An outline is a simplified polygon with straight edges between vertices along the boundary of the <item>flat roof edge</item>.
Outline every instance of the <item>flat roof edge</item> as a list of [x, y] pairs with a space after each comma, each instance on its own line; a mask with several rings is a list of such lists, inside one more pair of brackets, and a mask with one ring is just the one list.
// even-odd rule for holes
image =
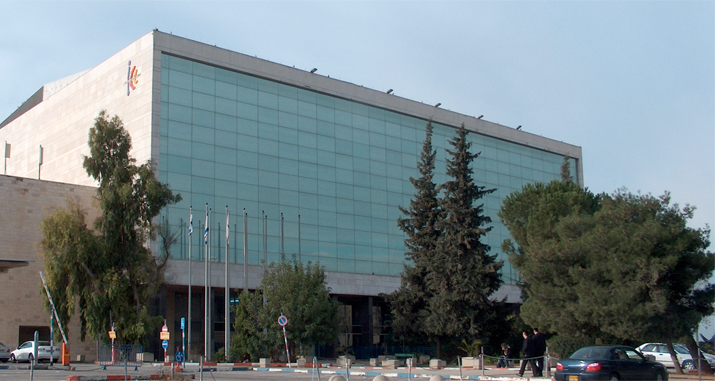
[[193, 40], [154, 30], [154, 49], [172, 55], [228, 69], [314, 91], [420, 118], [426, 120], [431, 119], [437, 123], [458, 127], [463, 124], [470, 131], [517, 144], [579, 159], [583, 158], [581, 147], [470, 116], [365, 87], [356, 84], [310, 72]]

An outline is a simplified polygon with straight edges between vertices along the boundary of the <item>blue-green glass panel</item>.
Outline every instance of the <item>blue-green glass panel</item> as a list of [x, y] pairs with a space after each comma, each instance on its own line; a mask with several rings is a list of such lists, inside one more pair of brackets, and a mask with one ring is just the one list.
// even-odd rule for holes
[[227, 115], [234, 116], [234, 117], [238, 115], [237, 107], [237, 103], [232, 100], [220, 98], [216, 98], [216, 102], [215, 106], [216, 108], [216, 112]]
[[191, 142], [187, 140], [181, 139], [177, 139], [169, 137], [170, 138], [163, 139], [167, 142], [168, 148], [167, 152], [172, 155], [178, 156], [191, 157]]
[[257, 90], [241, 86], [237, 86], [237, 100], [243, 103], [254, 105], [258, 105], [258, 92]]
[[212, 79], [201, 77], [193, 76], [192, 90], [196, 93], [202, 93], [211, 95], [215, 95], [215, 81]]
[[335, 183], [336, 179], [336, 170], [333, 166], [318, 165], [318, 179], [324, 181], [328, 181], [334, 183]]
[[179, 71], [173, 70], [169, 70], [169, 80], [168, 84], [169, 86], [183, 89], [187, 90], [191, 90], [193, 85], [192, 84], [192, 78], [191, 74]]

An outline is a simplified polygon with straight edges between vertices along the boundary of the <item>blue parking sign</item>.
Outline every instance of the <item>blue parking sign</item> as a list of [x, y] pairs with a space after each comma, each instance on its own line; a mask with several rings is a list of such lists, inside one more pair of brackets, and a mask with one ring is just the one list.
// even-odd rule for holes
[[183, 352], [179, 351], [177, 351], [175, 355], [175, 361], [179, 363], [183, 363], [184, 359], [184, 355]]
[[168, 340], [164, 340], [163, 339], [162, 344], [163, 349], [165, 349], [165, 351], [168, 347]]
[[184, 330], [185, 328], [185, 319], [183, 316], [181, 319], [181, 329]]

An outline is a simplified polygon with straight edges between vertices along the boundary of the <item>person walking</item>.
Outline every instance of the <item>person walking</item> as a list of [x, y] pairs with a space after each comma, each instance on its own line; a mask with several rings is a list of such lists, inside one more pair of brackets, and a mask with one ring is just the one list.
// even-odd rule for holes
[[522, 346], [522, 354], [523, 358], [518, 375], [519, 377], [523, 377], [524, 373], [527, 363], [531, 366], [533, 376], [536, 377], [537, 373], [536, 365], [533, 358], [534, 352], [533, 343], [533, 339], [529, 335], [529, 331], [523, 331], [523, 335], [524, 339]]
[[544, 361], [544, 356], [546, 349], [546, 340], [544, 335], [539, 332], [538, 328], [533, 328], [534, 335], [532, 339], [533, 341], [533, 355], [536, 359], [535, 363], [537, 368], [534, 373], [534, 377], [543, 377]]

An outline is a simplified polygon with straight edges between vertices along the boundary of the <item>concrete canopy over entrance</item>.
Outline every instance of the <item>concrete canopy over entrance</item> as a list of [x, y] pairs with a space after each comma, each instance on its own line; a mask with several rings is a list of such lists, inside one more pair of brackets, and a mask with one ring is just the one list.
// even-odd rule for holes
[[28, 266], [30, 261], [25, 260], [5, 259], [0, 258], [0, 273], [7, 273], [9, 269], [21, 267]]

